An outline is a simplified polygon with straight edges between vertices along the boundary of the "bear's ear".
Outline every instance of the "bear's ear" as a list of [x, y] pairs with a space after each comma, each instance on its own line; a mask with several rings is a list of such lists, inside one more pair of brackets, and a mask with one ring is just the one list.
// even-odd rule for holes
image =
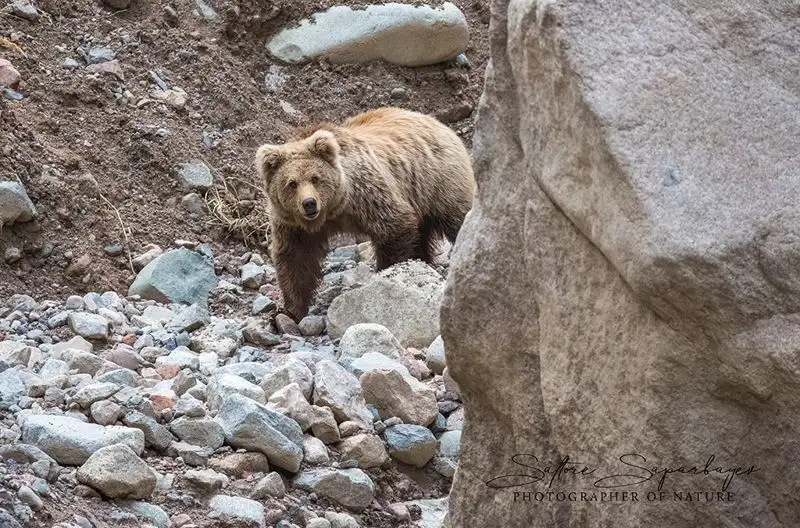
[[284, 160], [284, 155], [281, 146], [277, 145], [265, 144], [258, 148], [255, 158], [255, 163], [258, 174], [265, 182], [268, 186], [272, 176]]
[[334, 163], [336, 160], [340, 150], [340, 147], [335, 137], [330, 131], [324, 130], [318, 130], [308, 139], [313, 152], [330, 163]]

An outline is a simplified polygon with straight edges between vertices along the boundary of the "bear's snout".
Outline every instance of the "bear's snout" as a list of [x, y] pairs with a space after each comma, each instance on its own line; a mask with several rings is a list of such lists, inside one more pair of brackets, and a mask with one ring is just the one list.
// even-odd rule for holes
[[316, 215], [318, 211], [318, 208], [316, 199], [312, 197], [303, 199], [301, 204], [304, 212], [305, 212], [306, 216], [310, 217]]

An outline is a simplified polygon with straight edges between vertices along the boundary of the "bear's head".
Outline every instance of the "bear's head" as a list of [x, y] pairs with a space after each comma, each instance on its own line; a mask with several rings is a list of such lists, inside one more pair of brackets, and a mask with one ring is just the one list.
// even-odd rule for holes
[[265, 144], [258, 148], [255, 158], [256, 169], [264, 184], [270, 201], [270, 215], [276, 215], [285, 222], [312, 231], [319, 231], [326, 221], [336, 216], [341, 208], [344, 194], [344, 178], [339, 161], [340, 146], [332, 132], [325, 130], [318, 130], [308, 137], [280, 145]]

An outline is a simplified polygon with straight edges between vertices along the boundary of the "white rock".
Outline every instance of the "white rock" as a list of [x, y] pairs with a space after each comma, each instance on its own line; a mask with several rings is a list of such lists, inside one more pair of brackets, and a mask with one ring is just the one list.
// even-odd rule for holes
[[390, 458], [381, 438], [371, 434], [359, 434], [343, 439], [339, 447], [342, 461], [349, 460], [356, 460], [359, 464], [358, 468], [367, 469], [383, 465]]
[[30, 360], [32, 348], [23, 343], [16, 341], [5, 340], [5, 341], [0, 342], [0, 360], [4, 361], [10, 365], [14, 366], [19, 365], [27, 365], [29, 360]]
[[87, 339], [104, 340], [108, 338], [109, 332], [109, 322], [104, 316], [82, 312], [74, 312], [68, 315], [68, 324], [71, 330], [82, 337]]
[[366, 473], [359, 469], [334, 470], [330, 469], [315, 469], [302, 472], [293, 479], [293, 485], [298, 488], [314, 492], [322, 496], [337, 502], [343, 506], [357, 510], [362, 510], [369, 506], [373, 499], [375, 490], [375, 485]]
[[203, 469], [201, 470], [190, 470], [185, 473], [184, 478], [205, 493], [212, 493], [218, 491], [228, 484], [230, 480], [228, 477], [211, 469]]
[[192, 370], [197, 371], [200, 365], [198, 355], [185, 347], [179, 346], [173, 350], [166, 356], [158, 357], [155, 362], [157, 368], [162, 365], [169, 365], [178, 367], [180, 369], [188, 368]]
[[22, 425], [22, 438], [23, 442], [37, 446], [60, 464], [77, 465], [84, 463], [92, 454], [101, 448], [120, 443], [127, 445], [137, 454], [141, 454], [144, 448], [145, 440], [144, 433], [137, 429], [119, 426], [104, 427], [100, 425], [85, 423], [70, 417], [51, 415], [33, 415], [26, 418]]
[[264, 265], [260, 265], [250, 262], [240, 267], [240, 276], [242, 285], [247, 288], [253, 289], [257, 289], [265, 283], [267, 279], [267, 272], [269, 267]]
[[86, 408], [98, 401], [107, 399], [120, 390], [120, 386], [114, 383], [100, 382], [90, 384], [82, 388], [73, 395], [72, 400], [83, 408]]
[[406, 66], [419, 66], [438, 63], [455, 57], [466, 49], [469, 39], [468, 25], [463, 13], [454, 5], [448, 2], [437, 8], [422, 6], [418, 7], [395, 3], [369, 6], [365, 9], [355, 10], [346, 6], [335, 6], [324, 12], [314, 14], [313, 21], [307, 19], [302, 21], [298, 27], [284, 29], [268, 42], [267, 49], [275, 57], [286, 62], [297, 63], [323, 57], [334, 63], [357, 63], [380, 59]]
[[402, 375], [411, 377], [409, 370], [401, 363], [382, 354], [374, 352], [369, 352], [360, 357], [356, 358], [343, 357], [339, 363], [358, 378], [365, 373], [381, 369], [388, 370], [394, 370], [398, 372]]
[[27, 393], [25, 385], [20, 375], [20, 371], [13, 369], [8, 369], [0, 373], [0, 400], [5, 406], [16, 405], [21, 397]]
[[349, 326], [341, 338], [339, 345], [342, 357], [361, 357], [368, 352], [379, 353], [393, 359], [399, 359], [403, 349], [396, 337], [383, 325], [371, 323], [361, 323]]

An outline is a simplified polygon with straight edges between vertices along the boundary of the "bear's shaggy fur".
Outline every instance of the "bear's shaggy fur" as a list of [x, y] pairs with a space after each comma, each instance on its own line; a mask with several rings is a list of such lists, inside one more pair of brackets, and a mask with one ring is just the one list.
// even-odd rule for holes
[[461, 140], [453, 131], [430, 116], [396, 108], [380, 108], [360, 114], [347, 120], [340, 126], [325, 123], [302, 129], [287, 143], [280, 145], [263, 145], [256, 151], [255, 164], [269, 197], [272, 234], [272, 257], [284, 299], [284, 309], [296, 319], [305, 316], [322, 275], [321, 264], [328, 250], [328, 237], [336, 233], [348, 233], [368, 237], [374, 246], [378, 271], [407, 259], [420, 259], [431, 264], [439, 238], [443, 236], [453, 242], [473, 202], [475, 184], [469, 154]]

